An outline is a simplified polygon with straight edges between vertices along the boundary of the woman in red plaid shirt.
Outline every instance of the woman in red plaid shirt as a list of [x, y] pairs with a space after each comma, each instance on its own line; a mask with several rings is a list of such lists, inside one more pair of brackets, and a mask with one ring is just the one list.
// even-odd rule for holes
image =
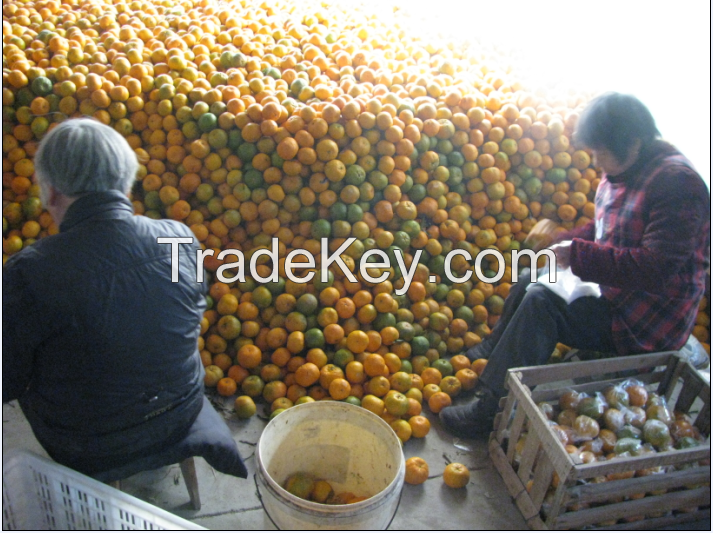
[[[681, 349], [694, 327], [699, 302], [705, 291], [710, 252], [710, 193], [704, 182], [688, 160], [671, 145], [662, 140], [649, 110], [636, 97], [609, 92], [593, 100], [581, 114], [575, 135], [576, 142], [592, 151], [595, 165], [603, 172], [595, 200], [594, 221], [557, 238], [558, 242], [571, 239], [571, 244], [552, 245], [558, 267], [568, 267], [584, 281], [599, 283], [602, 297], [582, 297], [569, 304], [542, 285], [531, 285], [529, 273], [523, 272], [518, 283], [513, 286], [502, 315], [490, 336], [466, 354], [472, 359], [487, 358], [488, 364], [479, 381], [475, 399], [470, 404], [445, 408], [439, 416], [447, 430], [460, 436], [473, 437], [490, 431], [500, 396], [505, 395], [504, 382], [508, 368], [545, 364], [558, 342], [577, 348], [622, 355]], [[553, 221], [540, 221], [527, 239], [551, 241], [557, 226]]]

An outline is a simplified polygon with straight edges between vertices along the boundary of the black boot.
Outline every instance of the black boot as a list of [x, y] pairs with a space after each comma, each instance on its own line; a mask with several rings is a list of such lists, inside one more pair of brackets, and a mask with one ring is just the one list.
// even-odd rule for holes
[[494, 346], [493, 340], [489, 337], [478, 344], [472, 347], [465, 352], [466, 357], [472, 362], [478, 359], [489, 359], [490, 355], [493, 350]]
[[483, 435], [487, 435], [493, 428], [494, 417], [499, 407], [499, 398], [489, 389], [481, 385], [476, 390], [474, 399], [469, 404], [446, 407], [440, 413], [439, 418], [444, 427], [449, 433], [462, 438], [473, 438]]

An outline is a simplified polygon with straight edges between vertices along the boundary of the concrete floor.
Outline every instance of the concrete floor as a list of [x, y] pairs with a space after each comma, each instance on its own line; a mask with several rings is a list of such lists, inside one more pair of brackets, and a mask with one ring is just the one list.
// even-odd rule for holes
[[[399, 507], [389, 529], [400, 530], [516, 530], [527, 529], [525, 522], [509, 496], [505, 486], [489, 458], [486, 439], [461, 441], [445, 433], [435, 415], [423, 412], [432, 421], [432, 429], [425, 439], [410, 439], [404, 446], [404, 457], [420, 456], [428, 462], [431, 476], [422, 486], [405, 485]], [[223, 530], [267, 530], [275, 528], [260, 505], [253, 476], [256, 468], [254, 448], [267, 421], [256, 416], [246, 421], [238, 420], [232, 413], [231, 400], [215, 397], [214, 402], [225, 406], [225, 416], [249, 469], [249, 478], [244, 480], [217, 473], [201, 458], [195, 458], [202, 504], [201, 511], [194, 511], [190, 506], [188, 494], [178, 465], [138, 474], [123, 482], [121, 490], [208, 529]], [[47, 456], [34, 437], [18, 405], [14, 402], [3, 406], [3, 452], [16, 448], [26, 449]], [[465, 489], [452, 489], [444, 485], [441, 476], [444, 466], [452, 461], [461, 462], [470, 468], [471, 480]], [[710, 530], [710, 519], [674, 529]]]
[[[425, 439], [410, 439], [404, 446], [404, 457], [420, 456], [429, 463], [431, 478], [419, 486], [405, 485], [399, 507], [390, 529], [457, 529], [464, 530], [483, 529], [506, 530], [527, 529], [524, 520], [510, 499], [506, 489], [487, 454], [487, 441], [456, 441], [442, 430], [436, 416], [427, 412], [433, 427]], [[276, 529], [264, 512], [258, 498], [253, 475], [256, 469], [254, 454], [255, 446], [267, 421], [255, 416], [245, 422], [230, 414], [232, 401], [224, 401], [226, 420], [235, 435], [240, 451], [248, 466], [249, 478], [245, 480], [217, 473], [201, 458], [195, 458], [202, 504], [201, 511], [191, 510], [188, 494], [178, 465], [138, 474], [122, 482], [122, 488], [125, 492], [209, 529], [222, 530], [246, 529], [251, 530]], [[18, 405], [14, 402], [3, 406], [3, 451], [20, 447], [47, 456], [34, 437]], [[441, 475], [446, 464], [453, 461], [465, 464], [471, 471], [471, 480], [466, 489], [452, 489], [444, 485]], [[222, 402], [222, 398], [216, 397], [213, 401]]]

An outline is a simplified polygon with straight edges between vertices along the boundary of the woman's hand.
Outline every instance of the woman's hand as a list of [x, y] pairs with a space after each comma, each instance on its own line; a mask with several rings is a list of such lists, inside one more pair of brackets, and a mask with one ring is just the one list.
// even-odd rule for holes
[[536, 223], [531, 230], [523, 243], [525, 247], [537, 252], [545, 248], [549, 247], [555, 236], [558, 225], [554, 221], [547, 219], [543, 219]]
[[556, 260], [556, 267], [559, 269], [566, 269], [570, 267], [571, 241], [564, 241], [566, 242], [559, 243], [549, 248], [554, 252]]

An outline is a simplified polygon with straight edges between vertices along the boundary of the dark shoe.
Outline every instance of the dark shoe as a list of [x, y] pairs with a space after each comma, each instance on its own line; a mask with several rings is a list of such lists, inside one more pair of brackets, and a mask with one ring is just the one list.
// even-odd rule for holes
[[465, 352], [466, 357], [472, 362], [478, 359], [489, 359], [490, 353], [492, 352], [493, 348], [492, 344], [489, 338], [486, 338], [480, 343], [472, 347]]
[[444, 427], [449, 433], [462, 438], [473, 438], [483, 435], [487, 435], [493, 428], [494, 418], [499, 408], [499, 399], [488, 389], [480, 386], [475, 393], [475, 399], [466, 405], [451, 406], [443, 409], [440, 413], [439, 418]]

